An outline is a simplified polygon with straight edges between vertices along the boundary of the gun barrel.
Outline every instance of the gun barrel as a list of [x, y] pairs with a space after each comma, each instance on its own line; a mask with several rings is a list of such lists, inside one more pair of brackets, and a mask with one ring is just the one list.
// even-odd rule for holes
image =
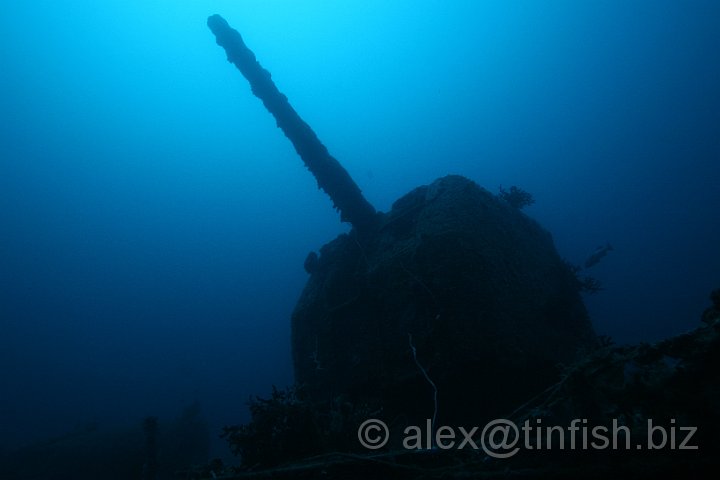
[[348, 173], [336, 159], [332, 157], [311, 128], [297, 113], [290, 104], [286, 96], [280, 92], [272, 80], [271, 74], [260, 65], [252, 51], [246, 46], [240, 34], [235, 30], [220, 15], [213, 15], [208, 18], [208, 25], [216, 38], [217, 44], [224, 48], [228, 61], [234, 64], [250, 84], [253, 94], [261, 100], [266, 108], [275, 118], [278, 126], [292, 143], [306, 166], [317, 180], [318, 186], [330, 196], [334, 206], [341, 213], [341, 221], [348, 222], [358, 229], [365, 229], [375, 224], [377, 217], [375, 209], [363, 196], [360, 189]]

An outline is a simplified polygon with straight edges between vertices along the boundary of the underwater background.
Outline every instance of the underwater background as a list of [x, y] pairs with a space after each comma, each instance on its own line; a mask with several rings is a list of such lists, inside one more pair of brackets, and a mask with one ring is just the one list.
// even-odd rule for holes
[[720, 5], [713, 1], [496, 1], [194, 1], [5, 1], [0, 8], [0, 112], [0, 449], [7, 450], [89, 424], [136, 425], [146, 416], [173, 417], [197, 400], [215, 437], [223, 425], [248, 419], [246, 400], [292, 382], [289, 318], [307, 277], [302, 264], [308, 253], [348, 230], [244, 79], [227, 61], [204, 22], [209, 14], [220, 13], [238, 30], [281, 90], [379, 210], [387, 211], [392, 202], [413, 188], [450, 173], [465, 175], [491, 191], [515, 184], [533, 194], [536, 203], [524, 210], [552, 233], [560, 255], [578, 265], [600, 245], [610, 242], [615, 249], [591, 271], [605, 289], [585, 299], [596, 331], [620, 343], [658, 340], [697, 327], [710, 291], [720, 285], [720, 29]]

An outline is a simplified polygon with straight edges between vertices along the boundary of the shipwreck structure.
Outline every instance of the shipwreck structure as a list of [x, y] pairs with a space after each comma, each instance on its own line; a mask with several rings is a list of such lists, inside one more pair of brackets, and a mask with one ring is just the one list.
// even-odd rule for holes
[[388, 213], [377, 212], [362, 194], [356, 183], [304, 122], [243, 42], [242, 36], [217, 14], [208, 18], [208, 24], [230, 61], [239, 69], [305, 163], [351, 230], [310, 254], [305, 264], [310, 276], [292, 316], [292, 349], [296, 381], [316, 404], [364, 405], [392, 424], [419, 424], [430, 418], [434, 422], [471, 424], [507, 413], [557, 380], [559, 365], [572, 361], [580, 351], [595, 348], [596, 339], [583, 304], [575, 274], [557, 253], [550, 234], [517, 208], [466, 178], [451, 175], [419, 187], [397, 200]]

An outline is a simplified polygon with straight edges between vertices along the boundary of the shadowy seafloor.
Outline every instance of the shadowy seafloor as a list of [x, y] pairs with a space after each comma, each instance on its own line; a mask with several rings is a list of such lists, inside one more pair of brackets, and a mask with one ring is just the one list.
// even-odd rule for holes
[[210, 432], [199, 405], [195, 403], [187, 408], [175, 419], [148, 417], [132, 427], [107, 427], [100, 424], [91, 424], [83, 426], [71, 433], [31, 444], [22, 448], [0, 454], [0, 478], [19, 480], [78, 480], [107, 479], [111, 480], [152, 479], [160, 480], [187, 477], [192, 468], [207, 461], [210, 444]]
[[[473, 436], [474, 442], [461, 449], [426, 448], [417, 449], [387, 448], [372, 452], [360, 448], [355, 434], [360, 421], [351, 406], [323, 408], [312, 404], [304, 398], [301, 390], [275, 391], [271, 399], [257, 399], [252, 403], [253, 421], [246, 426], [226, 428], [226, 435], [238, 453], [247, 455], [241, 467], [226, 467], [213, 471], [210, 465], [193, 478], [280, 479], [333, 478], [342, 479], [381, 478], [385, 479], [544, 478], [717, 478], [720, 416], [720, 290], [713, 293], [714, 304], [703, 313], [704, 325], [693, 331], [653, 344], [615, 346], [609, 341], [563, 368], [556, 381], [542, 392], [503, 416], [518, 426], [559, 426], [565, 429], [565, 443], [561, 446], [556, 435], [548, 445], [544, 430], [539, 440], [534, 434], [518, 443], [519, 451], [508, 458], [496, 458], [492, 455], [504, 450], [483, 450], [480, 430]], [[578, 427], [573, 445], [569, 442], [568, 432], [571, 425]], [[494, 393], [492, 384], [486, 384], [487, 396]], [[617, 431], [615, 445], [611, 439], [613, 431]], [[594, 427], [605, 427], [595, 436]], [[344, 422], [336, 418], [348, 413]], [[317, 448], [313, 455], [307, 450]]]
[[[525, 422], [568, 427], [574, 419], [583, 419], [582, 427], [602, 426], [623, 431], [618, 437], [618, 448], [583, 448], [583, 435], [587, 435], [587, 445], [604, 444], [591, 434], [578, 430], [574, 449], [554, 443], [551, 448], [533, 438], [510, 458], [495, 458], [482, 449], [480, 434], [472, 435], [474, 442], [462, 449], [406, 449], [395, 446], [373, 451], [361, 449], [356, 434], [359, 424], [373, 414], [346, 398], [344, 404], [317, 404], [310, 401], [300, 385], [283, 390], [275, 389], [270, 399], [255, 398], [251, 402], [252, 421], [246, 425], [226, 427], [224, 436], [241, 457], [230, 465], [219, 460], [207, 461], [209, 431], [196, 404], [188, 408], [177, 419], [166, 423], [151, 416], [135, 428], [106, 431], [94, 424], [62, 437], [40, 442], [0, 456], [1, 478], [62, 480], [79, 479], [353, 479], [578, 478], [716, 478], [720, 463], [717, 454], [720, 443], [716, 434], [720, 421], [720, 289], [712, 293], [713, 304], [702, 314], [703, 325], [695, 330], [654, 344], [615, 346], [605, 338], [599, 347], [564, 367], [553, 384], [503, 416], [521, 427]], [[648, 422], [652, 422], [654, 433], [648, 438]], [[493, 385], [488, 384], [487, 395], [494, 395]], [[689, 438], [688, 427], [698, 427]]]

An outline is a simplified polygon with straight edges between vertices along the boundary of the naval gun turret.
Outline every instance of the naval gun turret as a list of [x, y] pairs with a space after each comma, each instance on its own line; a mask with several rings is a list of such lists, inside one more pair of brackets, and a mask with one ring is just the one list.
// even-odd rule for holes
[[292, 351], [296, 381], [315, 403], [328, 405], [336, 401], [367, 406], [369, 411], [380, 411], [387, 421], [420, 425], [427, 419], [444, 424], [471, 425], [505, 414], [558, 379], [560, 364], [571, 362], [579, 351], [594, 347], [596, 341], [573, 270], [559, 257], [550, 234], [518, 208], [462, 176], [447, 176], [415, 189], [396, 201], [389, 212], [377, 212], [341, 164], [332, 156], [275, 85], [269, 72], [260, 65], [239, 34], [218, 14], [209, 18], [208, 24], [229, 59], [249, 81], [252, 91], [270, 112], [344, 220], [352, 225], [351, 231], [327, 243], [305, 261], [310, 276], [292, 315]]

